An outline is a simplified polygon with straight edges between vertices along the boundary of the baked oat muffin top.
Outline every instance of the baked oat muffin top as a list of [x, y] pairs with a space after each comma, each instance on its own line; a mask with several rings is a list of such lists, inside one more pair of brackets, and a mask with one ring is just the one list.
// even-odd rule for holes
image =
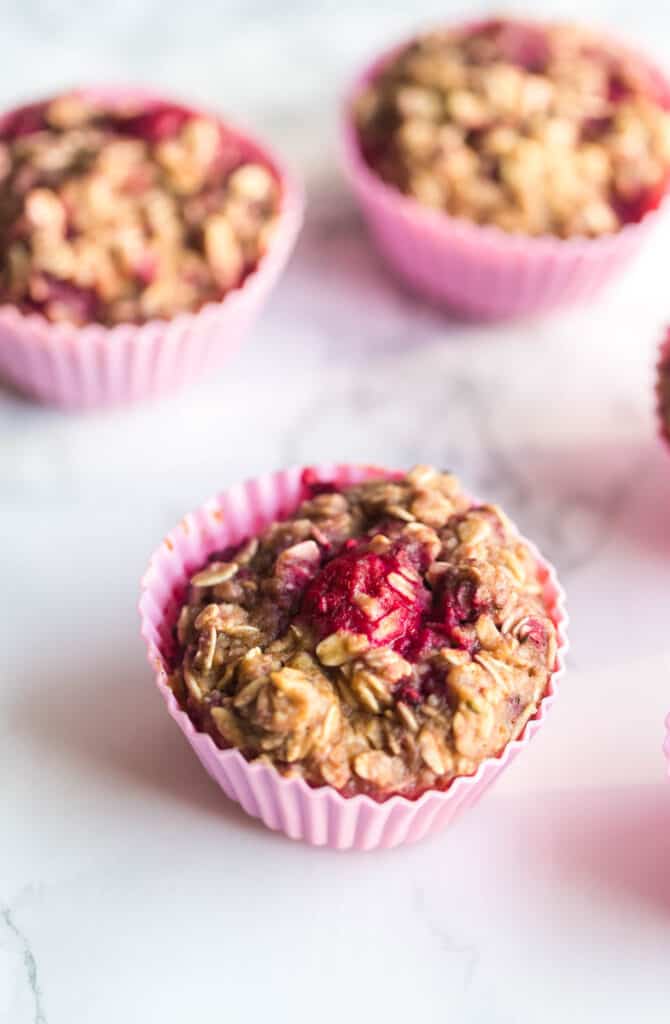
[[423, 204], [481, 224], [496, 225], [507, 232], [561, 237], [605, 235], [641, 218], [662, 200], [670, 171], [670, 117], [656, 77], [639, 60], [587, 32], [568, 25], [541, 25], [494, 19], [472, 27], [429, 32], [396, 54], [357, 98], [354, 113], [364, 159], [382, 179]]
[[473, 773], [484, 758], [497, 754], [520, 733], [545, 693], [556, 660], [556, 628], [545, 606], [535, 558], [496, 506], [472, 504], [452, 475], [420, 465], [405, 476], [374, 480], [339, 490], [304, 476], [306, 498], [293, 516], [228, 550], [215, 553], [193, 577], [176, 625], [177, 653], [170, 682], [177, 699], [199, 729], [208, 732], [220, 747], [237, 747], [247, 759], [266, 758], [284, 775], [301, 776], [311, 785], [329, 784], [345, 794], [366, 793], [379, 800], [397, 792], [413, 798], [429, 788], [446, 788], [456, 775]]
[[251, 155], [236, 136], [213, 119], [168, 102], [130, 101], [122, 107], [68, 93], [6, 116], [0, 128], [0, 303], [11, 303], [25, 312], [39, 312], [50, 320], [77, 324], [135, 322], [192, 312], [241, 285], [264, 254], [276, 222], [281, 188], [273, 170]]

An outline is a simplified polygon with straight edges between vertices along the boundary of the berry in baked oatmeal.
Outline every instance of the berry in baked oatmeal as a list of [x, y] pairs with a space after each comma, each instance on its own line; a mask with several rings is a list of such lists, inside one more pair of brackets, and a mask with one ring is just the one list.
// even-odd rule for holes
[[281, 188], [274, 171], [249, 153], [235, 135], [216, 120], [171, 103], [151, 101], [109, 105], [79, 94], [66, 94], [7, 115], [0, 128], [0, 302], [13, 304], [26, 313], [39, 312], [51, 321], [65, 321], [79, 325], [94, 322], [110, 325], [122, 322], [140, 323], [153, 318], [168, 319], [182, 312], [193, 312], [240, 286], [265, 253], [277, 219]]
[[423, 204], [478, 223], [495, 225], [508, 232], [531, 235], [582, 236], [593, 237], [615, 232], [626, 223], [637, 221], [661, 202], [670, 176], [670, 116], [655, 75], [637, 59], [581, 29], [566, 25], [541, 25], [493, 19], [475, 26], [431, 32], [416, 39], [390, 59], [357, 97], [354, 113], [363, 155], [371, 168], [385, 181]]
[[395, 793], [414, 798], [428, 789], [445, 789], [456, 776], [473, 773], [483, 759], [497, 754], [520, 733], [545, 693], [556, 661], [556, 628], [545, 606], [537, 561], [498, 507], [470, 502], [453, 476], [422, 465], [408, 472], [335, 490], [313, 482], [309, 472], [303, 477], [304, 500], [294, 514], [232, 548], [216, 553], [192, 577], [175, 626], [176, 647], [171, 682], [173, 692], [198, 729], [208, 733], [221, 748], [236, 747], [248, 760], [265, 759], [286, 776], [301, 776], [312, 786], [331, 785], [347, 796], [363, 792], [380, 801]]

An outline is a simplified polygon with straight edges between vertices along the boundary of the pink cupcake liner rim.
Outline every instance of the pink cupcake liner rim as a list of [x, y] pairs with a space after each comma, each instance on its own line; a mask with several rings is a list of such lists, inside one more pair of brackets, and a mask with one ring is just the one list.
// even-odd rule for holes
[[[537, 711], [526, 724], [519, 737], [509, 743], [496, 757], [484, 759], [472, 775], [456, 777], [446, 790], [429, 790], [413, 801], [399, 793], [379, 803], [364, 793], [346, 798], [330, 786], [311, 787], [301, 778], [287, 778], [263, 763], [249, 762], [235, 748], [219, 749], [210, 736], [197, 730], [186, 712], [182, 710], [167, 683], [168, 672], [162, 646], [172, 613], [176, 612], [175, 591], [184, 587], [190, 571], [195, 571], [198, 564], [177, 566], [170, 583], [165, 583], [164, 566], [179, 558], [174, 554], [187, 546], [195, 556], [198, 535], [207, 534], [209, 552], [225, 544], [239, 542], [248, 533], [236, 519], [236, 509], [241, 509], [246, 495], [251, 494], [257, 506], [254, 527], [257, 532], [278, 516], [272, 514], [268, 495], [280, 493], [284, 500], [280, 510], [284, 517], [293, 511], [303, 496], [300, 480], [304, 467], [296, 467], [239, 484], [205, 502], [196, 512], [186, 515], [152, 555], [147, 571], [142, 579], [139, 606], [141, 633], [146, 645], [148, 661], [156, 674], [156, 682], [170, 713], [195, 749], [205, 750], [207, 760], [224, 763], [241, 775], [262, 779], [271, 774], [273, 787], [298, 794], [302, 802], [326, 800], [343, 811], [351, 807], [367, 808], [371, 814], [383, 808], [388, 816], [395, 808], [410, 808], [417, 812], [428, 805], [462, 803], [468, 791], [475, 797], [484, 777], [494, 766], [496, 774], [522, 750], [543, 724], [556, 696], [558, 683], [565, 671], [568, 617], [565, 607], [565, 596], [554, 569], [541, 555], [535, 545], [523, 538], [531, 550], [542, 573], [549, 614], [557, 627], [558, 643], [555, 667]], [[332, 464], [312, 468], [320, 480], [346, 485], [376, 476], [389, 477], [392, 473], [379, 467]], [[228, 519], [230, 530], [223, 529]]]
[[[363, 156], [352, 114], [354, 102], [363, 89], [375, 79], [383, 69], [418, 36], [414, 34], [379, 54], [359, 73], [345, 95], [341, 110], [341, 149], [344, 168], [351, 183], [367, 194], [367, 198], [393, 214], [401, 213], [407, 221], [412, 220], [430, 236], [439, 236], [447, 233], [450, 240], [456, 239], [473, 245], [485, 242], [509, 256], [528, 254], [529, 247], [538, 256], [591, 260], [619, 250], [619, 240], [629, 238], [667, 207], [670, 194], [670, 180], [666, 184], [661, 200], [656, 207], [646, 211], [639, 221], [625, 223], [616, 233], [593, 238], [578, 236], [562, 239], [552, 235], [533, 236], [508, 232], [493, 224], [477, 224], [467, 219], [428, 207], [383, 181], [367, 163]], [[670, 82], [654, 64], [609, 33], [599, 31], [598, 38], [645, 65], [666, 106], [670, 107]], [[477, 28], [490, 19], [480, 19], [464, 23], [453, 21], [453, 28]]]
[[[163, 102], [174, 103], [195, 113], [205, 113], [217, 120], [249, 155], [268, 163], [281, 185], [282, 193], [278, 222], [266, 253], [239, 286], [225, 294], [222, 299], [205, 303], [198, 310], [183, 312], [171, 318], [152, 318], [137, 324], [121, 323], [109, 326], [94, 322], [78, 327], [65, 323], [54, 323], [38, 312], [25, 313], [8, 303], [0, 304], [0, 324], [23, 332], [30, 328], [30, 342], [46, 346], [56, 343], [70, 346], [91, 345], [95, 340], [113, 344], [116, 337], [123, 337], [130, 327], [139, 341], [157, 328], [164, 330], [169, 327], [181, 333], [189, 331], [201, 315], [212, 316], [225, 306], [227, 311], [247, 302], [248, 293], [258, 291], [268, 270], [283, 262], [292, 246], [300, 226], [304, 204], [303, 191], [297, 180], [279, 158], [267, 147], [256, 140], [254, 135], [216, 112], [200, 106], [187, 104], [168, 95], [141, 87], [102, 85], [66, 90], [70, 94], [116, 106], [131, 102], [151, 104]], [[0, 126], [18, 109], [22, 105], [0, 114]], [[30, 102], [29, 106], [37, 105], [51, 97]]]

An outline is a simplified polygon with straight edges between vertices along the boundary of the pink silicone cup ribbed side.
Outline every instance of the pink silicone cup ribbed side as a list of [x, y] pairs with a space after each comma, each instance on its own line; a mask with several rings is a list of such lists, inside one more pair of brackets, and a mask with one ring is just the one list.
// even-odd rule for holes
[[662, 441], [670, 448], [670, 425], [666, 420], [663, 414], [661, 406], [661, 395], [660, 391], [661, 383], [661, 373], [670, 374], [670, 328], [668, 328], [660, 347], [658, 363], [656, 369], [656, 409], [658, 421], [659, 433]]
[[[221, 302], [206, 304], [198, 313], [183, 313], [169, 320], [151, 320], [140, 325], [122, 324], [109, 328], [94, 323], [83, 327], [51, 323], [39, 314], [26, 315], [10, 305], [0, 306], [0, 377], [25, 394], [40, 401], [66, 408], [94, 408], [136, 401], [179, 390], [207, 372], [219, 368], [238, 347], [258, 317], [291, 252], [301, 226], [303, 205], [302, 189], [272, 152], [244, 133], [223, 122], [249, 158], [262, 160], [272, 166], [282, 185], [282, 201], [278, 223], [267, 252], [239, 289], [229, 292]], [[151, 92], [129, 88], [80, 89], [81, 94], [115, 104], [135, 100], [148, 103], [161, 99]]]
[[[168, 685], [166, 655], [170, 647], [172, 626], [190, 574], [205, 561], [210, 552], [238, 542], [295, 509], [303, 497], [302, 468], [294, 468], [236, 485], [185, 517], [154, 554], [142, 582], [139, 605], [141, 629], [158, 688], [170, 712], [208, 773], [228, 796], [271, 829], [284, 832], [288, 837], [339, 850], [388, 848], [415, 841], [440, 830], [452, 822], [461, 811], [473, 805], [541, 728], [555, 699], [567, 649], [565, 598], [554, 570], [530, 544], [539, 566], [547, 607], [557, 627], [559, 641], [555, 669], [542, 702], [518, 739], [508, 744], [499, 756], [483, 761], [474, 775], [456, 779], [445, 792], [430, 791], [413, 801], [397, 795], [380, 804], [363, 795], [346, 798], [330, 787], [310, 788], [301, 778], [285, 779], [270, 765], [247, 762], [238, 751], [217, 748], [210, 736], [197, 731], [187, 714], [181, 709]], [[319, 479], [343, 485], [390, 474], [374, 466], [323, 465], [314, 469]]]
[[[383, 182], [364, 161], [351, 112], [356, 96], [407, 43], [378, 56], [356, 79], [345, 100], [342, 119], [342, 166], [376, 245], [391, 269], [416, 292], [457, 312], [480, 319], [495, 319], [548, 311], [567, 304], [588, 299], [620, 272], [636, 254], [661, 210], [649, 211], [640, 222], [627, 224], [615, 234], [595, 239], [578, 237], [565, 240], [549, 236], [531, 237], [506, 233], [494, 226], [480, 225], [426, 207]], [[626, 50], [647, 68], [659, 96], [670, 107], [670, 84], [660, 71], [639, 54]]]

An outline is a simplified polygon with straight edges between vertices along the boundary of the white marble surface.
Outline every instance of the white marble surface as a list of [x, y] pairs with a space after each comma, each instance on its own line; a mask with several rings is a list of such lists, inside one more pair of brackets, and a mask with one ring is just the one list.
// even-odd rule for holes
[[[0, 508], [2, 581], [0, 721], [0, 1024], [85, 1024], [219, 1022], [459, 1021], [468, 1024], [668, 1022], [670, 946], [670, 789], [660, 752], [664, 714], [670, 707], [670, 458], [655, 439], [651, 389], [655, 342], [670, 313], [667, 272], [668, 224], [618, 285], [588, 309], [496, 328], [456, 324], [397, 290], [377, 263], [333, 164], [337, 95], [360, 59], [417, 20], [451, 4], [286, 4], [279, 13], [271, 1], [222, 5], [50, 3], [3, 6], [2, 103], [75, 80], [138, 80], [214, 101], [269, 135], [306, 175], [310, 198], [308, 221], [294, 259], [254, 336], [224, 371], [182, 397], [129, 411], [73, 417], [38, 408], [0, 391]], [[149, 552], [182, 513], [234, 479], [290, 463], [329, 458], [373, 460], [400, 466], [427, 460], [458, 470], [477, 493], [499, 499], [561, 569], [572, 616], [570, 671], [546, 729], [482, 804], [451, 832], [416, 847], [374, 855], [339, 855], [292, 844], [245, 818], [204, 775], [155, 694], [138, 635], [137, 584]], [[590, 2], [534, 6], [604, 20], [660, 54], [670, 45], [670, 10], [665, 3]]]

